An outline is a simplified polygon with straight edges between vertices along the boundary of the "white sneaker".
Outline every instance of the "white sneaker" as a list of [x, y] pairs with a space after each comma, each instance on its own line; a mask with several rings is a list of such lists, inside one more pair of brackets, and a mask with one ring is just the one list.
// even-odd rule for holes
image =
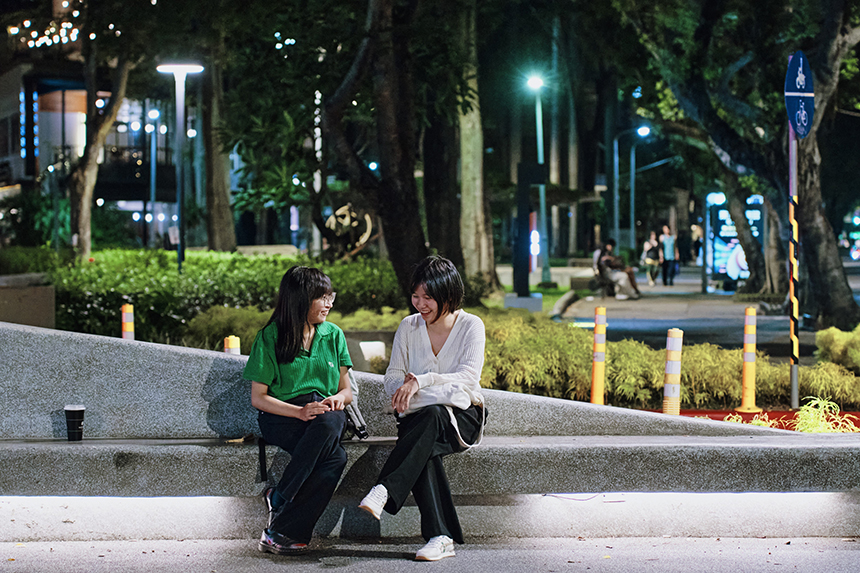
[[454, 542], [450, 537], [442, 535], [431, 538], [424, 547], [417, 552], [415, 559], [423, 561], [436, 561], [446, 557], [455, 557], [454, 546]]
[[626, 300], [631, 297], [627, 295], [619, 293], [615, 295], [616, 300]]
[[359, 505], [359, 508], [365, 510], [378, 520], [380, 520], [383, 509], [388, 499], [388, 493], [386, 487], [382, 483], [374, 486], [366, 496], [362, 500]]

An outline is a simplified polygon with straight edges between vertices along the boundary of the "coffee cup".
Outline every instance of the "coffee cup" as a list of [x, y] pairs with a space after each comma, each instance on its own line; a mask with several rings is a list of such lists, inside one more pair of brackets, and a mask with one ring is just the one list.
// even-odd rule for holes
[[86, 406], [80, 405], [66, 405], [64, 408], [67, 425], [68, 441], [81, 441], [83, 434], [83, 425]]

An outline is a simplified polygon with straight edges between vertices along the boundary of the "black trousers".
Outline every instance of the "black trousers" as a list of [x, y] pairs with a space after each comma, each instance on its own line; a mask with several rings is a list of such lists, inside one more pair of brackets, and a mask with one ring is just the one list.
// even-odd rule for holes
[[[389, 498], [384, 510], [395, 515], [401, 508], [411, 490], [421, 515], [421, 533], [425, 540], [441, 535], [446, 535], [458, 543], [463, 543], [463, 536], [442, 460], [443, 456], [464, 450], [450, 421], [448, 410], [443, 406], [433, 405], [398, 420], [398, 440], [382, 470], [377, 483], [384, 485], [388, 491]], [[464, 441], [470, 444], [475, 442], [480, 432], [483, 414], [481, 407], [471, 406], [468, 410], [453, 409]]]
[[[344, 411], [328, 411], [307, 422], [297, 419], [260, 412], [258, 420], [262, 436], [267, 443], [276, 445], [288, 452], [291, 458], [276, 488], [280, 496], [287, 500], [274, 518], [271, 529], [276, 532], [295, 541], [307, 543], [311, 540], [314, 527], [331, 499], [347, 461], [347, 455], [340, 442], [345, 423]], [[324, 398], [315, 392], [287, 400], [291, 404], [302, 406], [313, 401], [320, 401]]]
[[676, 260], [664, 260], [662, 264], [662, 281], [664, 286], [673, 285], [674, 281]]

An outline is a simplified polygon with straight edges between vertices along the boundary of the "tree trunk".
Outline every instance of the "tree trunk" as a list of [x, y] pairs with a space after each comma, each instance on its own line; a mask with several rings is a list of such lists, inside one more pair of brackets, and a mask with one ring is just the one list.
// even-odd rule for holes
[[478, 93], [476, 30], [476, 0], [472, 0], [463, 6], [460, 34], [463, 49], [462, 53], [466, 55], [467, 63], [464, 69], [465, 78], [469, 86], [469, 92], [474, 94], [469, 110], [459, 115], [461, 171], [461, 205], [460, 232], [467, 277], [480, 276], [486, 284], [494, 286], [499, 285], [495, 270], [492, 235], [487, 233], [487, 214], [485, 207], [483, 181], [483, 155], [484, 151], [479, 98]]
[[387, 244], [397, 246], [389, 250], [389, 256], [403, 294], [408, 302], [411, 298], [410, 282], [413, 266], [429, 253], [420, 224], [417, 190], [414, 176], [416, 153], [416, 118], [414, 104], [414, 82], [409, 41], [415, 5], [394, 11], [394, 0], [378, 0], [376, 19], [378, 25], [371, 68], [376, 109], [377, 141], [380, 156], [378, 198], [379, 214], [383, 223]]
[[780, 231], [781, 221], [779, 216], [771, 201], [765, 198], [764, 202], [768, 219], [768, 234], [765, 247], [766, 281], [760, 292], [765, 293], [786, 293], [788, 289], [788, 276], [786, 264], [786, 254]]
[[561, 29], [560, 18], [557, 14], [553, 19], [552, 30], [552, 60], [551, 76], [555, 81], [548, 88], [550, 103], [550, 138], [549, 161], [549, 183], [558, 186], [561, 182], [560, 155], [560, 108], [559, 104], [560, 84], [557, 80], [560, 76], [559, 69], [559, 48]]
[[205, 182], [208, 246], [209, 250], [231, 252], [236, 250], [236, 236], [231, 204], [230, 192], [229, 155], [225, 151], [217, 130], [223, 108], [223, 87], [221, 59], [212, 56], [203, 79], [203, 113], [205, 156]]
[[112, 84], [111, 96], [102, 112], [96, 108], [97, 92], [97, 67], [98, 59], [96, 54], [91, 48], [84, 50], [85, 63], [84, 70], [87, 98], [86, 142], [83, 154], [69, 175], [68, 186], [70, 195], [72, 243], [75, 247], [76, 256], [79, 261], [88, 259], [92, 249], [91, 217], [93, 194], [98, 174], [98, 159], [100, 152], [115, 121], [125, 96], [131, 65], [125, 57], [119, 58], [111, 74]]
[[460, 238], [460, 203], [458, 195], [459, 190], [457, 178], [458, 154], [457, 127], [445, 115], [436, 112], [435, 92], [431, 88], [427, 104], [428, 122], [423, 138], [424, 180], [424, 191], [428, 236], [431, 247], [437, 250], [439, 254], [449, 259], [460, 269], [464, 269], [463, 251]]
[[743, 250], [750, 274], [739, 291], [743, 293], [756, 293], [761, 291], [765, 282], [767, 274], [765, 260], [761, 245], [758, 240], [754, 237], [746, 215], [746, 201], [748, 194], [741, 189], [738, 183], [737, 177], [734, 173], [728, 172], [725, 178], [726, 187], [725, 188], [729, 213], [736, 229], [738, 239]]
[[820, 172], [821, 158], [815, 128], [806, 138], [798, 143], [798, 207], [796, 215], [800, 236], [800, 249], [809, 269], [809, 277], [813, 293], [819, 310], [821, 327], [834, 326], [842, 330], [852, 330], [860, 320], [860, 311], [847, 280], [837, 246], [835, 236], [822, 208]]

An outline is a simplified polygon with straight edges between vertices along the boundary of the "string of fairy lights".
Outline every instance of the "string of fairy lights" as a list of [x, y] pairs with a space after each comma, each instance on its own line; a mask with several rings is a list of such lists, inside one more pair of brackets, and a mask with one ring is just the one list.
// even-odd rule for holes
[[[7, 28], [8, 34], [31, 49], [63, 45], [76, 42], [81, 34], [81, 27], [80, 22], [81, 12], [79, 8], [86, 4], [81, 0], [74, 2], [75, 6], [69, 0], [65, 0], [60, 4], [65, 11], [57, 16], [57, 20], [53, 20], [42, 30], [38, 30], [32, 20], [26, 19], [18, 25], [12, 25]], [[120, 37], [123, 33], [115, 24], [110, 23], [104, 33]], [[90, 40], [94, 40], [98, 37], [96, 32], [91, 32], [88, 36]], [[150, 0], [151, 5], [157, 5], [158, 0]]]

